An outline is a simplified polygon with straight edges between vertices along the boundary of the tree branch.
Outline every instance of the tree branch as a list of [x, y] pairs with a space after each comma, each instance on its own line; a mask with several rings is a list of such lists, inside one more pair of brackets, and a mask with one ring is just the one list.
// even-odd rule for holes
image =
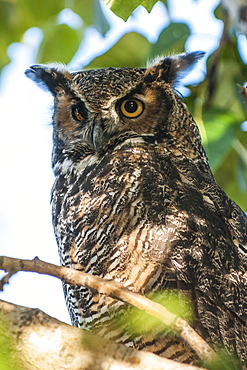
[[63, 370], [71, 369], [76, 370], [113, 370], [115, 369], [124, 370], [203, 370], [201, 368], [172, 361], [147, 352], [134, 350], [125, 346], [103, 338], [98, 337], [89, 332], [77, 328], [61, 322], [49, 316], [43, 312], [37, 309], [32, 309], [15, 305], [4, 301], [0, 301], [0, 328], [5, 327], [9, 330], [8, 335], [12, 336], [17, 351], [17, 355], [21, 366], [26, 370], [52, 370], [56, 369]]
[[115, 281], [103, 279], [96, 276], [92, 275], [66, 267], [62, 267], [39, 260], [37, 257], [32, 260], [25, 260], [1, 256], [0, 259], [0, 269], [12, 274], [19, 271], [29, 271], [54, 276], [69, 284], [84, 286], [96, 290], [100, 293], [125, 302], [145, 311], [159, 319], [167, 326], [172, 329], [182, 338], [183, 338], [205, 363], [209, 364], [221, 361], [216, 354], [211, 348], [189, 325], [186, 321], [170, 312], [164, 307], [137, 293], [132, 292]]

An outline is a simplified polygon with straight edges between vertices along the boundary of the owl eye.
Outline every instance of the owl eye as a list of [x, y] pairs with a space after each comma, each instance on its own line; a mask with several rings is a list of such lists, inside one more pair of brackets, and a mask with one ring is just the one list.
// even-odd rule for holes
[[87, 116], [86, 110], [84, 106], [83, 106], [80, 104], [72, 106], [72, 115], [75, 120], [82, 122], [86, 120]]
[[128, 117], [129, 118], [135, 118], [141, 115], [144, 109], [144, 104], [139, 100], [135, 99], [131, 100], [132, 99], [125, 99], [127, 100], [123, 100], [120, 106], [120, 109], [124, 116]]

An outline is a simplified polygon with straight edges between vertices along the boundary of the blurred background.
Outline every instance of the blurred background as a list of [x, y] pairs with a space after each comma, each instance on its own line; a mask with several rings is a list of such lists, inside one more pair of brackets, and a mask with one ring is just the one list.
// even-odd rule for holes
[[[246, 101], [247, 93], [243, 88], [247, 79], [247, 22], [247, 0], [173, 0], [161, 1], [83, 0], [41, 2], [37, 0], [24, 0], [20, 1], [0, 0], [0, 66], [1, 70], [0, 91], [0, 162], [1, 169], [0, 192], [0, 255], [30, 259], [36, 256], [48, 262], [59, 264], [56, 244], [52, 229], [50, 199], [50, 192], [53, 182], [51, 167], [52, 131], [51, 123], [52, 107], [52, 97], [24, 76], [25, 69], [36, 63], [59, 62], [66, 63], [70, 71], [93, 68], [145, 66], [147, 62], [156, 56], [199, 50], [206, 51], [205, 57], [177, 88], [183, 95], [185, 101], [198, 124], [212, 168], [219, 185], [247, 212], [247, 144]], [[0, 298], [21, 305], [39, 308], [62, 321], [69, 322], [60, 281], [50, 277], [21, 272], [15, 275], [0, 294]]]

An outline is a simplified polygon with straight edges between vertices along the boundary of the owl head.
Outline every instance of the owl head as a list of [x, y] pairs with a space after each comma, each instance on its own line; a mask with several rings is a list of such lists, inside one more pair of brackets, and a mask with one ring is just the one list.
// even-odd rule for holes
[[26, 71], [26, 76], [50, 91], [54, 97], [54, 113], [53, 117], [54, 139], [54, 152], [56, 157], [61, 159], [62, 153], [66, 153], [79, 161], [88, 152], [100, 154], [117, 144], [119, 137], [129, 137], [127, 135], [148, 136], [158, 140], [162, 140], [170, 135], [178, 136], [187, 111], [181, 99], [174, 88], [180, 77], [189, 72], [198, 60], [205, 54], [200, 51], [167, 57], [156, 58], [147, 68], [109, 68], [71, 73], [61, 65], [35, 65]]

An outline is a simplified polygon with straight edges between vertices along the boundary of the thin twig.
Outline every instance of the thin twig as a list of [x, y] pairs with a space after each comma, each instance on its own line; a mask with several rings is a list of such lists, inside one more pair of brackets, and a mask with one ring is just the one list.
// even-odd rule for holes
[[[70, 268], [58, 266], [53, 264], [42, 261], [37, 257], [32, 260], [26, 260], [0, 256], [0, 269], [7, 271], [29, 271], [54, 276], [69, 284], [82, 286], [96, 290], [100, 293], [125, 302], [130, 304], [158, 318], [167, 326], [175, 331], [180, 337], [184, 339], [203, 361], [209, 364], [221, 361], [214, 351], [210, 347], [189, 325], [186, 321], [170, 312], [164, 307], [137, 293], [133, 292], [114, 281], [105, 279], [79, 271]], [[225, 370], [227, 368], [222, 364]]]
[[4, 285], [10, 284], [9, 283], [9, 281], [12, 276], [16, 273], [16, 271], [11, 273], [10, 272], [5, 275], [0, 281], [0, 291], [3, 291]]

